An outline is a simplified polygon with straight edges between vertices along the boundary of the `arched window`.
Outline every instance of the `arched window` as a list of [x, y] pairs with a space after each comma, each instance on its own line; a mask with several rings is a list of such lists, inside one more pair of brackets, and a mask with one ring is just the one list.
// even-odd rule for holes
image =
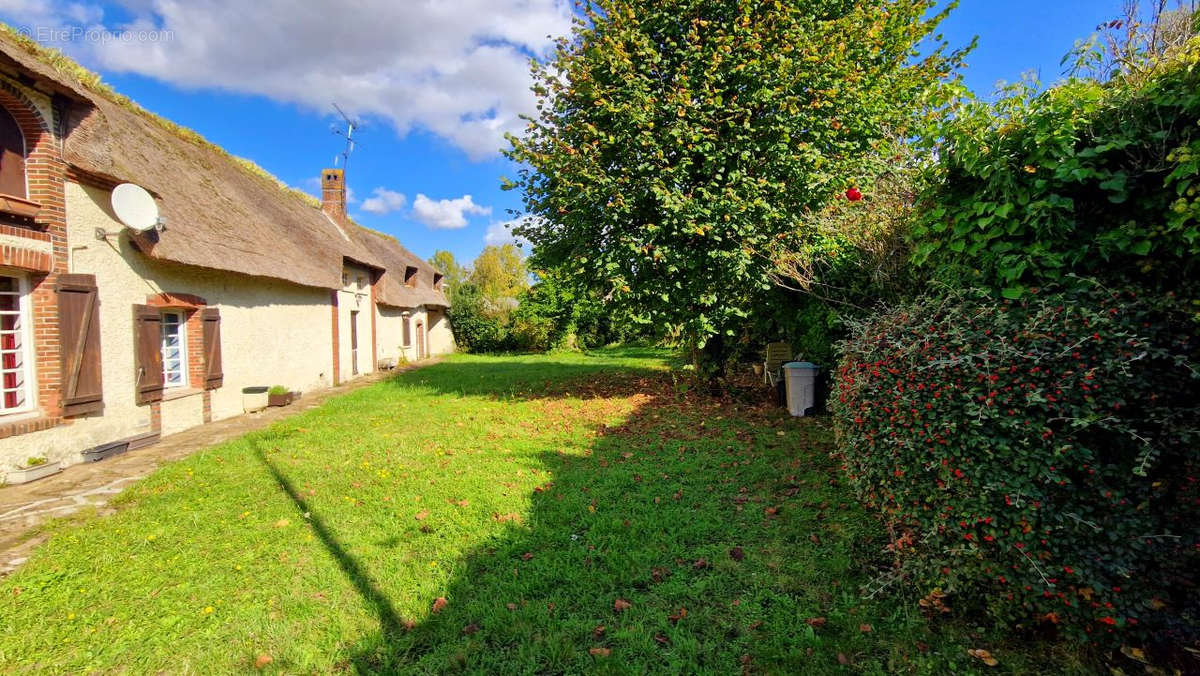
[[25, 144], [24, 137], [17, 123], [7, 110], [0, 108], [0, 194], [13, 196], [25, 199], [27, 195], [26, 190], [25, 161]]

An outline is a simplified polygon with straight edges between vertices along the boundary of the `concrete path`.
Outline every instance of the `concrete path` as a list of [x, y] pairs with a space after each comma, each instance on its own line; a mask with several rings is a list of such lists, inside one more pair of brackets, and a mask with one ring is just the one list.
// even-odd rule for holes
[[370, 374], [338, 386], [306, 394], [290, 406], [271, 408], [259, 413], [241, 415], [192, 428], [163, 438], [156, 444], [97, 462], [72, 465], [56, 475], [30, 483], [0, 488], [0, 577], [6, 576], [26, 561], [31, 552], [49, 536], [35, 530], [49, 519], [68, 516], [86, 509], [94, 509], [101, 514], [111, 513], [110, 500], [127, 486], [146, 476], [163, 464], [185, 457], [196, 451], [266, 427], [277, 421], [316, 407], [329, 399], [378, 382], [394, 374], [436, 363], [436, 358], [388, 372]]

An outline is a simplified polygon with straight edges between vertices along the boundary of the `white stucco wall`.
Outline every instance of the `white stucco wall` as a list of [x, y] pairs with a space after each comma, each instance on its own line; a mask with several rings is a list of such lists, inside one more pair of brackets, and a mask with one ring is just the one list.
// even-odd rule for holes
[[[422, 307], [416, 308], [396, 308], [388, 306], [379, 306], [377, 317], [377, 328], [379, 339], [379, 358], [393, 358], [400, 362], [417, 360], [418, 325], [423, 326], [425, 331], [427, 344], [427, 357], [453, 352], [455, 347], [448, 319], [444, 311]], [[402, 347], [403, 335], [404, 313], [409, 313], [407, 319], [411, 327], [411, 344], [406, 348]]]
[[[93, 446], [150, 431], [150, 407], [135, 405], [132, 305], [146, 303], [148, 295], [167, 292], [197, 295], [221, 310], [224, 386], [212, 392], [212, 418], [219, 419], [242, 413], [241, 388], [254, 385], [282, 385], [305, 392], [332, 384], [330, 291], [261, 278], [153, 261], [134, 250], [125, 233], [100, 242], [93, 234], [98, 227], [112, 233], [123, 229], [110, 212], [108, 191], [67, 182], [66, 203], [71, 272], [96, 274], [99, 289], [104, 412], [49, 430], [0, 439], [0, 475], [34, 455], [71, 464], [80, 461], [80, 451]], [[162, 403], [162, 431], [165, 435], [202, 422], [202, 398], [199, 394]], [[369, 304], [365, 304], [360, 327], [360, 348], [370, 354]], [[343, 341], [348, 349], [348, 322]]]
[[379, 359], [394, 359], [398, 364], [407, 361], [411, 361], [415, 358], [402, 348], [403, 340], [403, 323], [406, 319], [403, 314], [413, 310], [381, 305], [377, 305], [377, 334]]
[[429, 310], [427, 314], [429, 349], [429, 354], [433, 356], [450, 353], [456, 349], [449, 319], [444, 309], [435, 308]]

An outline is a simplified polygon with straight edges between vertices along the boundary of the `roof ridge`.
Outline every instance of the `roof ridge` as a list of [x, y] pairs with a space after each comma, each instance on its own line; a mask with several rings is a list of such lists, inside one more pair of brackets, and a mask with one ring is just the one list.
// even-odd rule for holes
[[199, 147], [208, 149], [228, 159], [241, 170], [256, 177], [270, 181], [280, 190], [303, 201], [316, 208], [320, 207], [320, 201], [312, 195], [289, 185], [250, 159], [235, 155], [224, 148], [210, 141], [194, 130], [151, 112], [126, 95], [120, 93], [102, 79], [100, 75], [84, 67], [61, 50], [43, 45], [5, 22], [0, 21], [0, 33], [13, 44], [38, 60], [72, 83], [88, 91], [149, 120], [183, 140]]

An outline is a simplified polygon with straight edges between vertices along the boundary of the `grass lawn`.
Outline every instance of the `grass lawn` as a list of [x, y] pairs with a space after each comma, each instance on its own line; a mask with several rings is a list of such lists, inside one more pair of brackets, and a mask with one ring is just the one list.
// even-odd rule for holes
[[[211, 673], [255, 671], [278, 673], [389, 672], [581, 673], [1068, 672], [1085, 670], [1067, 647], [1009, 643], [984, 628], [922, 617], [911, 594], [864, 600], [859, 590], [886, 562], [882, 529], [838, 482], [825, 420], [790, 418], [779, 408], [711, 399], [676, 389], [663, 352], [623, 348], [592, 355], [486, 357], [462, 355], [349, 394], [269, 428], [166, 466], [123, 494], [115, 516], [53, 525], [54, 535], [21, 570], [0, 582], [0, 673]], [[966, 654], [968, 648], [991, 648], [1001, 665], [990, 669]]]

